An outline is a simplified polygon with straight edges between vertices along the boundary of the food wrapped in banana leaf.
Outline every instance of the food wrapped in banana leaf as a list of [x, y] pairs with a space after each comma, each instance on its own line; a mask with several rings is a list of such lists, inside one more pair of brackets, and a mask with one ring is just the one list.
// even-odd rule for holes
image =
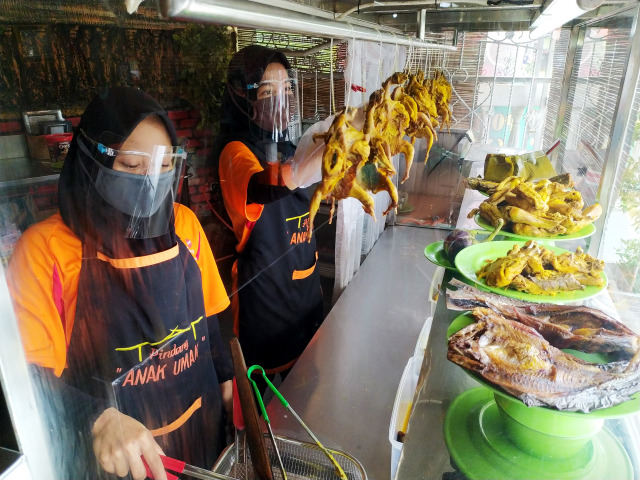
[[476, 307], [472, 312], [476, 321], [450, 336], [447, 356], [449, 360], [481, 376], [486, 380], [519, 399], [528, 406], [545, 406], [561, 410], [589, 412], [596, 409], [610, 407], [628, 400], [640, 390], [640, 354], [636, 353], [630, 361], [620, 361], [603, 364], [591, 363], [580, 359], [553, 346], [534, 329], [518, 322], [505, 318], [489, 308]]
[[512, 176], [520, 177], [525, 181], [532, 181], [554, 177], [556, 173], [548, 158], [544, 152], [540, 151], [536, 151], [517, 155], [493, 154], [488, 154], [485, 159], [484, 170], [484, 179], [491, 181], [500, 182], [506, 178]]

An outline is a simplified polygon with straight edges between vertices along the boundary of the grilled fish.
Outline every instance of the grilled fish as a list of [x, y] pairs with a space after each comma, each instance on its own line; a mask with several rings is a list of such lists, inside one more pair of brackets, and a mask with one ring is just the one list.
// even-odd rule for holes
[[620, 322], [600, 310], [584, 306], [574, 305], [560, 305], [545, 303], [532, 303], [481, 291], [452, 278], [450, 284], [458, 290], [447, 290], [447, 307], [452, 310], [471, 310], [476, 307], [487, 307], [509, 319], [518, 321], [536, 330], [555, 347], [563, 349], [568, 348], [589, 353], [618, 353], [627, 358], [633, 356], [640, 348], [640, 336]]
[[451, 361], [480, 375], [488, 381], [520, 399], [525, 405], [552, 407], [560, 410], [588, 412], [597, 409], [610, 407], [628, 400], [640, 390], [640, 371], [637, 354], [631, 361], [612, 362], [604, 365], [587, 362], [554, 347], [534, 329], [516, 321], [506, 319], [490, 309], [478, 307], [472, 313], [476, 322], [462, 329], [450, 337], [447, 357]]

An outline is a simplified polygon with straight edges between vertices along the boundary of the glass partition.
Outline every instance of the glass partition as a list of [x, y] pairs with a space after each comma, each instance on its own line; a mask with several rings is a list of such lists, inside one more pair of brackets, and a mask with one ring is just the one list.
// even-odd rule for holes
[[[0, 447], [28, 456], [37, 447], [51, 455], [51, 466], [59, 478], [100, 477], [103, 467], [122, 472], [94, 454], [95, 436], [112, 426], [110, 441], [129, 428], [149, 433], [144, 448], [162, 451], [210, 468], [231, 432], [226, 430], [230, 369], [226, 342], [243, 331], [235, 322], [240, 301], [250, 306], [253, 321], [244, 331], [247, 362], [272, 361], [269, 370], [281, 381], [319, 327], [333, 300], [336, 242], [346, 245], [344, 267], [350, 279], [386, 224], [381, 211], [376, 224], [357, 207], [360, 220], [336, 236], [329, 203], [321, 203], [315, 225], [315, 245], [308, 243], [310, 198], [316, 188], [303, 184], [286, 208], [262, 208], [287, 188], [288, 171], [277, 166], [283, 158], [295, 157], [296, 144], [283, 124], [275, 128], [274, 117], [286, 118], [302, 132], [340, 110], [355, 95], [366, 101], [365, 88], [345, 79], [349, 51], [346, 41], [161, 19], [152, 2], [144, 2], [130, 14], [125, 3], [68, 0], [8, 1], [0, 17], [0, 261], [8, 276], [0, 278], [0, 324], [10, 347], [28, 346], [21, 356], [4, 347], [0, 357], [6, 413], [15, 435], [0, 436]], [[611, 196], [604, 220], [600, 254], [607, 264], [608, 290], [620, 316], [636, 330], [640, 301], [638, 191], [640, 90], [636, 80], [628, 98], [631, 120], [620, 128], [622, 144], [610, 185], [602, 177], [625, 72], [624, 63], [633, 44], [633, 19], [629, 15], [588, 27], [578, 46], [569, 97], [561, 95], [570, 40], [567, 30], [531, 43], [523, 32], [456, 32], [456, 52], [412, 49], [399, 67], [434, 75], [440, 70], [453, 86], [451, 127], [438, 130], [438, 140], [427, 157], [425, 143], [418, 141], [410, 179], [400, 186], [395, 226], [455, 227], [474, 160], [466, 158], [471, 144], [522, 150], [545, 149], [555, 140], [558, 115], [566, 110], [557, 167], [573, 174], [587, 202]], [[260, 46], [243, 67], [261, 65], [274, 49], [282, 52], [261, 67], [228, 83], [229, 65], [238, 49]], [[169, 221], [157, 236], [133, 231], [120, 214], [146, 221], [158, 214]], [[236, 143], [227, 158], [242, 156], [250, 172], [219, 169], [223, 147]], [[381, 57], [364, 54], [362, 73], [379, 79]], [[35, 408], [42, 422], [27, 409], [24, 417], [33, 422], [23, 429], [15, 419], [20, 406]], [[234, 108], [239, 108], [226, 132], [226, 143], [221, 145], [221, 119]], [[169, 441], [170, 435], [185, 431], [200, 442]], [[210, 436], [188, 422], [192, 415], [202, 415], [201, 423]], [[273, 334], [290, 320], [295, 326], [284, 337]], [[96, 105], [83, 117], [95, 97], [113, 103]], [[282, 134], [273, 142], [263, 142], [265, 132]], [[140, 125], [151, 129], [130, 143]], [[106, 94], [120, 88], [130, 93], [115, 98]], [[255, 319], [286, 319], [275, 326]], [[130, 414], [137, 424], [119, 415], [114, 407]], [[140, 408], [137, 395], [154, 399]], [[250, 185], [249, 178], [259, 170], [261, 179]], [[441, 41], [451, 43], [454, 33], [446, 32]], [[168, 197], [192, 211], [165, 202]], [[305, 328], [296, 328], [300, 311]], [[127, 169], [143, 172], [135, 179]], [[266, 71], [273, 62], [283, 68]], [[399, 177], [406, 173], [396, 160]], [[364, 51], [379, 45], [370, 41]], [[265, 193], [264, 184], [277, 187]]]

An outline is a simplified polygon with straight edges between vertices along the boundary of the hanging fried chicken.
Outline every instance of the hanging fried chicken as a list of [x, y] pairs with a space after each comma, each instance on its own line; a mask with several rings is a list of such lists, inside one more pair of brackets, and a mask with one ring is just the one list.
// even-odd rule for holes
[[424, 84], [424, 72], [421, 71], [416, 74], [410, 74], [408, 83], [405, 90], [409, 96], [415, 100], [418, 109], [417, 120], [414, 125], [409, 127], [408, 134], [416, 138], [427, 138], [427, 145], [424, 163], [427, 163], [429, 153], [437, 136], [435, 129], [439, 124], [437, 120], [438, 114], [436, 105], [432, 96], [428, 89]]
[[[325, 145], [322, 161], [322, 180], [311, 198], [308, 237], [311, 238], [314, 219], [322, 199], [332, 199], [331, 217], [335, 206], [335, 201], [349, 197], [357, 198], [363, 204], [363, 209], [375, 219], [373, 198], [368, 192], [388, 191], [391, 200], [385, 214], [398, 205], [398, 194], [392, 178], [396, 173], [391, 158], [400, 153], [404, 154], [406, 170], [402, 183], [408, 178], [414, 155], [414, 143], [416, 138], [426, 138], [428, 143], [427, 156], [436, 136], [435, 127], [439, 125], [437, 118], [440, 112], [444, 112], [443, 121], [448, 127], [450, 120], [449, 106], [441, 104], [451, 98], [451, 87], [441, 73], [431, 81], [425, 81], [423, 71], [415, 75], [397, 71], [382, 83], [382, 88], [373, 93], [364, 109], [366, 120], [361, 131], [351, 125], [357, 109], [345, 109], [338, 114], [327, 132], [313, 135], [314, 141], [322, 139]], [[406, 88], [402, 85], [409, 80]]]
[[356, 113], [356, 109], [346, 109], [337, 115], [327, 133], [314, 135], [314, 141], [318, 138], [324, 139], [325, 145], [322, 161], [322, 180], [316, 189], [311, 199], [309, 214], [308, 239], [312, 237], [313, 222], [322, 198], [331, 198], [332, 204], [330, 219], [332, 218], [336, 199], [354, 197], [361, 201], [366, 212], [374, 216], [373, 200], [369, 193], [356, 181], [358, 171], [369, 157], [370, 149], [368, 138], [363, 132], [354, 128], [350, 123]]
[[383, 84], [383, 88], [373, 93], [366, 108], [367, 114], [367, 120], [364, 126], [365, 133], [369, 135], [372, 148], [371, 154], [373, 163], [388, 166], [393, 170], [390, 158], [399, 153], [403, 153], [406, 165], [405, 181], [408, 177], [414, 154], [414, 148], [412, 143], [404, 138], [410, 125], [417, 122], [417, 104], [411, 97], [405, 95], [401, 86], [396, 87], [392, 94], [391, 89], [392, 85], [398, 85], [404, 82], [407, 78], [406, 74], [397, 72], [386, 80]]
[[438, 115], [442, 116], [442, 125], [446, 127], [448, 131], [450, 127], [451, 111], [449, 105], [452, 93], [452, 87], [444, 75], [441, 71], [436, 71], [433, 78], [430, 83], [432, 95], [435, 99]]
[[415, 74], [409, 74], [409, 81], [406, 87], [407, 93], [412, 96], [418, 105], [419, 111], [423, 112], [430, 118], [433, 127], [438, 127], [438, 113], [436, 104], [433, 96], [430, 90], [430, 84], [425, 78], [424, 72], [420, 71]]

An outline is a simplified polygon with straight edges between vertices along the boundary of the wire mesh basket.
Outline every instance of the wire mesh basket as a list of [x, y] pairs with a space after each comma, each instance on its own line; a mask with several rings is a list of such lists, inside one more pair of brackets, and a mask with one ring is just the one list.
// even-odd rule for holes
[[[276, 440], [288, 480], [339, 480], [335, 467], [316, 444], [299, 441], [276, 435]], [[240, 480], [259, 480], [253, 469], [249, 453], [243, 455], [243, 447], [234, 443], [226, 448], [214, 466], [213, 471]], [[332, 449], [328, 449], [344, 471], [349, 480], [366, 480], [367, 476], [362, 465], [353, 457], [347, 453]], [[270, 441], [266, 440], [268, 454], [275, 480], [283, 479], [279, 469], [276, 454]]]

